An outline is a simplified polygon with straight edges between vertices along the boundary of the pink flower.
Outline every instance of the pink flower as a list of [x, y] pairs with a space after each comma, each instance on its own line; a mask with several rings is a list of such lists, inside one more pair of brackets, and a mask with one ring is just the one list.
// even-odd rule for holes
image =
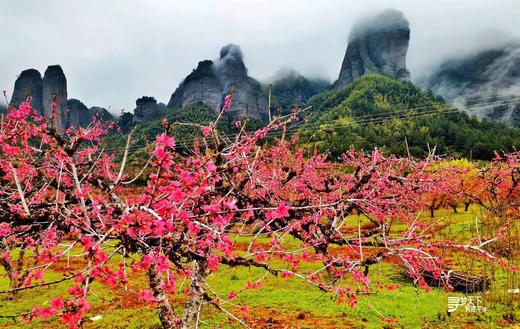
[[84, 250], [85, 252], [89, 252], [91, 248], [95, 246], [95, 244], [90, 237], [86, 236], [83, 236], [81, 239], [82, 244], [83, 242]]
[[184, 201], [185, 197], [185, 193], [180, 189], [178, 187], [177, 190], [176, 188], [172, 194], [172, 197], [173, 201], [177, 202], [181, 202]]
[[230, 291], [230, 293], [228, 295], [227, 299], [230, 300], [231, 300], [237, 297], [239, 295], [234, 291]]
[[288, 206], [283, 202], [279, 204], [279, 205], [275, 212], [277, 218], [288, 217], [290, 216], [289, 211], [291, 208]]
[[215, 205], [213, 204], [209, 204], [211, 205], [206, 205], [202, 206], [202, 208], [205, 212], [213, 214], [217, 214], [219, 212], [219, 208]]
[[20, 152], [19, 148], [12, 146], [8, 144], [2, 144], [2, 152], [6, 155], [11, 156], [15, 156], [19, 154]]
[[165, 147], [174, 148], [175, 146], [175, 142], [173, 137], [169, 137], [166, 133], [164, 133], [159, 136], [158, 136], [156, 141], [158, 146], [161, 147]]
[[202, 134], [204, 137], [208, 137], [212, 132], [212, 128], [208, 126], [207, 127], [203, 127], [202, 130]]
[[60, 310], [63, 306], [63, 302], [61, 298], [53, 298], [50, 303], [50, 307], [54, 312]]
[[150, 290], [140, 290], [138, 295], [139, 299], [141, 299], [145, 301], [153, 302], [156, 301], [155, 297], [153, 296], [153, 292]]
[[226, 95], [223, 108], [222, 109], [221, 113], [224, 113], [231, 107], [232, 103], [232, 96], [233, 95], [230, 94]]
[[423, 277], [420, 277], [418, 281], [420, 287], [424, 289], [426, 291], [430, 291], [431, 289], [432, 288], [428, 285]]
[[5, 223], [1, 223], [0, 226], [0, 237], [3, 237], [9, 234], [11, 230], [9, 224]]
[[232, 210], [236, 210], [238, 209], [235, 203], [235, 201], [224, 201], [223, 204], [227, 209]]
[[53, 311], [49, 308], [40, 308], [35, 306], [33, 310], [33, 311], [36, 315], [37, 316], [42, 318], [42, 320], [47, 320], [53, 316]]
[[214, 254], [211, 254], [208, 258], [208, 268], [212, 271], [217, 271], [218, 269], [220, 260], [218, 256]]
[[78, 328], [78, 324], [79, 324], [82, 318], [82, 314], [83, 312], [78, 311], [76, 312], [72, 312], [64, 313], [64, 314], [60, 316], [61, 322], [62, 320], [65, 324], [69, 325], [69, 328]]

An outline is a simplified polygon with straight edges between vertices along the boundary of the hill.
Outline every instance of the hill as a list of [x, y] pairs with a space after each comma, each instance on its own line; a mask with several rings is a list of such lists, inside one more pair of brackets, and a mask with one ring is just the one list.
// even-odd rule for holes
[[278, 77], [274, 81], [272, 85], [273, 104], [274, 114], [278, 114], [280, 112], [284, 114], [290, 113], [290, 110], [295, 106], [302, 106], [313, 96], [323, 91], [329, 86], [329, 82], [325, 80], [307, 78], [295, 71], [291, 70], [289, 71], [280, 73]]
[[[419, 81], [419, 85], [433, 91], [436, 95], [440, 95], [449, 102], [479, 117], [502, 122], [515, 127], [520, 127], [520, 100], [517, 95], [520, 88], [520, 41], [515, 41], [499, 46], [479, 51], [469, 55], [446, 59], [425, 81]], [[481, 100], [484, 96], [488, 99], [488, 103], [495, 105], [482, 108], [471, 108], [475, 98]]]
[[404, 82], [382, 75], [366, 75], [354, 81], [348, 87], [338, 90], [329, 90], [313, 97], [308, 102], [313, 108], [307, 123], [302, 124], [299, 129], [300, 141], [310, 147], [316, 147], [321, 151], [329, 152], [331, 156], [338, 157], [352, 146], [362, 149], [371, 149], [377, 146], [388, 154], [405, 155], [409, 153], [415, 156], [426, 156], [429, 149], [436, 148], [436, 153], [452, 156], [462, 156], [475, 159], [491, 159], [495, 150], [511, 150], [520, 143], [520, 131], [500, 123], [477, 119], [446, 104], [441, 98], [435, 97], [432, 93], [423, 91], [408, 82]]
[[[131, 123], [127, 122], [127, 116], [123, 115], [118, 122], [120, 129], [109, 135], [105, 142], [107, 150], [116, 152], [120, 157], [125, 147], [128, 134], [130, 130], [134, 130], [132, 138], [133, 142], [130, 147], [130, 157], [146, 161], [147, 155], [145, 150], [148, 143], [154, 141], [155, 137], [164, 131], [163, 120], [166, 119], [170, 125], [176, 122], [202, 124], [207, 124], [216, 119], [218, 115], [212, 108], [200, 102], [181, 108], [164, 108], [158, 109], [154, 119], [146, 121]], [[174, 128], [173, 133], [177, 145], [182, 152], [189, 148], [193, 145], [194, 138], [201, 135], [200, 129], [184, 125], [179, 125]], [[218, 128], [225, 134], [229, 133], [232, 128], [232, 124], [229, 118], [224, 117], [220, 122]]]

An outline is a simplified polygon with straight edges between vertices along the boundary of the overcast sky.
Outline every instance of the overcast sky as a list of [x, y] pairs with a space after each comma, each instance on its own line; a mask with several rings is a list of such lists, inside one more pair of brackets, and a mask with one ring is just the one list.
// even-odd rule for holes
[[223, 45], [232, 42], [241, 45], [250, 75], [265, 81], [281, 68], [290, 67], [306, 75], [336, 80], [347, 43], [349, 30], [358, 18], [374, 11], [390, 8], [401, 10], [411, 23], [411, 38], [408, 56], [408, 67], [414, 79], [427, 72], [430, 67], [448, 56], [482, 46], [490, 40], [496, 39], [495, 32], [520, 38], [520, 0], [363, 0], [130, 0], [0, 0], [0, 30], [2, 43], [0, 55], [0, 88], [11, 94], [17, 74], [28, 68], [36, 68], [43, 74], [47, 65], [61, 64], [67, 77], [69, 98], [81, 99], [88, 106], [111, 107], [111, 112], [118, 113], [122, 107], [131, 111], [135, 106], [135, 99], [144, 95], [153, 96], [165, 103], [181, 80], [203, 59], [214, 59]]

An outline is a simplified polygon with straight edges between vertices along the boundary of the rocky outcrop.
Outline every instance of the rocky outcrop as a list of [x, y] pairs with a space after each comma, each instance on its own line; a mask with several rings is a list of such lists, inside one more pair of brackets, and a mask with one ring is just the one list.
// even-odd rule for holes
[[406, 57], [410, 36], [409, 23], [401, 12], [389, 9], [373, 17], [358, 22], [354, 27], [350, 34], [347, 48], [338, 79], [335, 83], [335, 88], [343, 88], [357, 78], [365, 74], [373, 73], [384, 74], [402, 80], [410, 80], [410, 74], [406, 67]]
[[85, 104], [80, 101], [76, 99], [69, 99], [67, 102], [67, 114], [65, 124], [65, 128], [77, 128], [81, 127], [84, 128], [89, 126], [95, 116], [98, 120], [105, 121], [112, 121], [113, 119], [112, 115], [104, 108], [93, 106], [95, 107], [88, 108]]
[[[56, 113], [53, 123], [55, 127], [61, 130], [72, 128], [86, 127], [91, 123], [93, 116], [97, 116], [100, 120], [107, 121], [113, 120], [112, 116], [106, 109], [99, 107], [91, 107], [90, 109], [83, 103], [76, 99], [67, 99], [67, 81], [62, 69], [59, 65], [54, 65], [48, 67], [42, 80], [41, 74], [35, 69], [29, 69], [22, 72], [16, 80], [10, 106], [17, 107], [30, 96], [32, 97], [32, 106], [42, 114], [49, 118], [54, 111]], [[52, 107], [52, 103], [55, 100], [57, 107], [56, 111]]]
[[222, 88], [213, 68], [213, 61], [206, 60], [200, 62], [195, 70], [191, 74], [186, 77], [179, 87], [174, 92], [168, 104], [168, 107], [173, 108], [182, 108], [198, 102], [203, 102], [208, 106], [216, 111], [220, 110], [222, 99]]
[[433, 74], [419, 83], [423, 87], [429, 89], [435, 94], [441, 96], [447, 101], [473, 115], [480, 117], [503, 122], [510, 125], [520, 127], [520, 101], [518, 96], [520, 92], [520, 42], [510, 42], [488, 49], [479, 51], [471, 55], [447, 60], [436, 69]]
[[173, 94], [167, 106], [171, 108], [185, 107], [194, 103], [201, 102], [218, 112], [221, 108], [226, 95], [233, 93], [233, 102], [228, 114], [231, 118], [243, 118], [247, 117], [265, 121], [268, 117], [267, 98], [260, 85], [257, 81], [248, 76], [246, 67], [243, 60], [243, 55], [238, 45], [229, 44], [221, 49], [219, 59], [214, 62], [209, 60], [201, 61], [193, 72], [185, 78]]
[[[53, 113], [55, 113], [53, 120], [53, 122], [56, 128], [61, 129], [66, 128], [67, 106], [67, 81], [62, 69], [59, 65], [52, 65], [47, 68], [44, 74], [43, 83], [43, 113], [46, 117], [50, 118]], [[56, 110], [52, 107], [53, 99], [56, 103]]]
[[66, 119], [64, 123], [66, 128], [87, 127], [91, 120], [91, 116], [90, 111], [86, 105], [80, 101], [76, 99], [69, 99], [67, 102], [67, 114]]
[[149, 121], [157, 118], [158, 116], [157, 102], [155, 98], [147, 96], [144, 96], [136, 100], [136, 107], [134, 110], [133, 122], [138, 122]]
[[31, 97], [31, 104], [34, 109], [42, 113], [43, 109], [42, 92], [42, 78], [40, 72], [35, 69], [29, 69], [21, 72], [21, 73], [16, 80], [10, 103], [10, 106], [17, 107], [28, 99], [28, 97]]
[[89, 109], [91, 116], [96, 116], [99, 120], [104, 121], [110, 121], [114, 120], [114, 118], [107, 109], [101, 107], [95, 106], [94, 106]]
[[133, 120], [134, 116], [132, 113], [126, 112], [119, 117], [117, 124], [119, 128], [123, 133], [127, 133], [131, 130], [134, 125], [134, 121]]

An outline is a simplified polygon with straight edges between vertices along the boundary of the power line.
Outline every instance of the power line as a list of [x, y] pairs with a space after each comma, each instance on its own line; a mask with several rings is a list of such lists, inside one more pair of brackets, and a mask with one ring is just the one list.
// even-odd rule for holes
[[[301, 121], [292, 125], [284, 131], [285, 133], [300, 132], [305, 132], [320, 127], [327, 129], [333, 129], [348, 126], [355, 124], [359, 126], [382, 123], [388, 120], [395, 119], [414, 119], [429, 116], [450, 114], [453, 113], [460, 113], [463, 111], [456, 109], [448, 109], [442, 108], [443, 105], [434, 104], [436, 105], [424, 106], [415, 108], [411, 108], [390, 112], [385, 112], [369, 114], [351, 117], [349, 122], [343, 123], [338, 123], [335, 119], [312, 122]], [[520, 97], [504, 96], [500, 97], [484, 97], [480, 100], [490, 99], [476, 104], [478, 105], [465, 108], [467, 110], [479, 109], [484, 108], [516, 104], [520, 101]], [[143, 139], [129, 146], [129, 151], [139, 149], [146, 146], [147, 140]], [[196, 142], [192, 141], [190, 142], [176, 142], [177, 146], [184, 148], [190, 148], [194, 146]], [[116, 147], [111, 149], [105, 149], [104, 153], [114, 153], [115, 151], [124, 149], [126, 147]], [[266, 135], [270, 137], [281, 134], [281, 131], [271, 131]], [[221, 134], [221, 138], [233, 138], [237, 134]], [[428, 110], [432, 110], [412, 113], [409, 112], [420, 110]], [[497, 98], [504, 98], [504, 100], [497, 100]], [[476, 102], [476, 99], [471, 100]], [[329, 125], [326, 123], [332, 123]]]
[[[455, 109], [451, 110], [447, 110], [443, 108], [438, 109], [438, 105], [423, 107], [411, 109], [407, 109], [398, 111], [351, 117], [352, 120], [346, 123], [338, 123], [337, 120], [331, 120], [308, 123], [297, 123], [288, 128], [285, 132], [289, 133], [298, 131], [303, 132], [310, 130], [315, 130], [316, 127], [322, 127], [326, 125], [324, 128], [331, 129], [338, 128], [355, 124], [359, 126], [363, 126], [371, 124], [375, 124], [384, 122], [388, 120], [398, 118], [403, 119], [407, 118], [412, 119], [439, 114], [439, 115], [461, 112], [460, 110]], [[488, 107], [497, 106], [497, 101], [491, 102], [482, 102], [482, 105], [472, 107], [467, 109], [483, 108]], [[195, 142], [178, 142], [177, 145], [183, 148], [190, 148], [194, 146]], [[432, 111], [426, 111], [415, 113], [406, 113], [418, 109], [429, 109], [436, 108]], [[138, 143], [131, 146], [129, 150], [138, 149], [145, 145]], [[272, 137], [280, 134], [280, 131], [270, 131], [267, 136]], [[508, 105], [508, 104], [517, 103], [513, 101], [505, 102], [501, 101], [499, 105]], [[106, 150], [107, 153], [122, 149], [120, 148], [115, 148], [113, 149]], [[235, 137], [235, 134], [229, 134], [227, 135], [221, 135], [221, 137]], [[327, 121], [328, 122], [335, 123], [327, 126]], [[360, 117], [364, 120], [359, 120]]]

